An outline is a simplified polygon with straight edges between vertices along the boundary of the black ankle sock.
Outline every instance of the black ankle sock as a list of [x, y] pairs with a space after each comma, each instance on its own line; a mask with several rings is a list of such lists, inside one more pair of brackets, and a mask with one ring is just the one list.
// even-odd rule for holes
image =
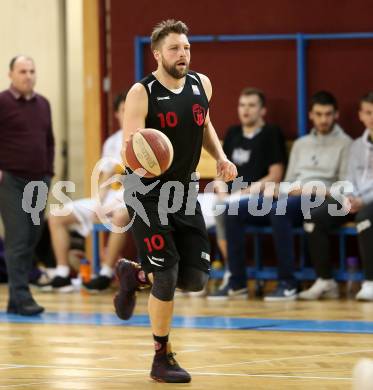
[[159, 352], [166, 350], [166, 348], [168, 341], [169, 336], [168, 335], [164, 336], [159, 336], [153, 335], [155, 350], [156, 353]]

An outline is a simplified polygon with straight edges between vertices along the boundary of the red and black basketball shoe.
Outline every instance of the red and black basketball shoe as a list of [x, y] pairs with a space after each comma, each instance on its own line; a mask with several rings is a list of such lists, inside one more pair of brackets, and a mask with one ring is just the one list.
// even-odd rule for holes
[[173, 383], [189, 383], [191, 380], [191, 376], [187, 371], [180, 367], [174, 357], [175, 353], [172, 352], [170, 343], [166, 343], [160, 350], [156, 351], [154, 358], [150, 375], [152, 379], [158, 382]]
[[136, 302], [136, 292], [149, 286], [149, 284], [145, 282], [141, 282], [139, 278], [139, 271], [141, 271], [141, 266], [137, 263], [124, 259], [120, 259], [116, 266], [115, 275], [119, 282], [119, 291], [114, 298], [114, 305], [117, 316], [123, 320], [128, 320], [132, 316]]

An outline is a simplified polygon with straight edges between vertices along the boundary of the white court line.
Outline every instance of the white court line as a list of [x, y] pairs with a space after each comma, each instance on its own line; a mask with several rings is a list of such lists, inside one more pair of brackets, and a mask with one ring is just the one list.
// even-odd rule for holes
[[250, 364], [269, 363], [279, 361], [291, 360], [298, 359], [306, 359], [319, 357], [334, 356], [339, 356], [359, 353], [368, 352], [373, 352], [373, 349], [369, 349], [367, 350], [361, 350], [344, 352], [309, 355], [297, 356], [286, 357], [270, 359], [256, 360], [240, 362], [223, 364], [219, 364], [189, 368], [190, 370], [199, 369], [210, 368], [227, 367]]
[[34, 382], [21, 384], [17, 384], [11, 385], [13, 384], [7, 385], [0, 385], [0, 388], [10, 388], [23, 387], [27, 387], [32, 385], [36, 385], [47, 384], [56, 383], [56, 381], [44, 381], [42, 382]]
[[[220, 376], [243, 377], [255, 377], [289, 379], [302, 379], [333, 380], [350, 381], [353, 379], [350, 377], [336, 377], [316, 376], [294, 375], [270, 374], [256, 374], [234, 373], [205, 372], [196, 372], [190, 371], [191, 374], [201, 376]], [[81, 380], [86, 380], [101, 381], [107, 379], [117, 378], [125, 376], [131, 376], [149, 372], [149, 370], [115, 369], [91, 368], [78, 368], [83, 370], [102, 371], [132, 371], [129, 373], [124, 373], [119, 375], [102, 377], [98, 378], [81, 378]], [[58, 381], [44, 381], [42, 382], [33, 383], [10, 385], [0, 385], [0, 388], [13, 387], [20, 387], [30, 385], [37, 385], [39, 384], [54, 383]], [[22, 365], [18, 366], [7, 367], [9, 368], [33, 368], [37, 367], [44, 368], [51, 368], [66, 369], [66, 367], [48, 366]], [[71, 380], [73, 381], [80, 380], [75, 377], [70, 378], [65, 378], [65, 380]]]
[[97, 359], [99, 361], [104, 361], [113, 360], [117, 360], [120, 358], [116, 357], [106, 357]]
[[118, 340], [94, 340], [96, 341], [91, 341], [90, 344], [107, 344], [111, 345], [115, 344]]
[[[350, 377], [336, 377], [314, 376], [291, 375], [271, 374], [254, 374], [232, 373], [199, 372], [193, 372], [189, 372], [193, 375], [202, 376], [216, 376], [218, 377], [223, 376], [228, 377], [256, 377], [272, 379], [294, 379], [309, 380], [346, 381], [350, 381], [353, 379]], [[128, 376], [135, 376], [141, 373], [128, 373], [119, 375], [102, 377], [98, 378], [64, 378], [65, 381], [86, 381], [101, 382], [110, 379], [123, 377]], [[32, 385], [50, 384], [55, 383], [60, 383], [60, 379], [53, 381], [46, 381], [30, 383], [19, 384], [9, 385], [0, 385], [0, 388], [7, 388], [24, 387]], [[143, 371], [149, 372], [149, 370], [145, 370]]]
[[149, 370], [140, 369], [136, 369], [114, 368], [99, 368], [95, 367], [67, 366], [45, 365], [31, 365], [25, 364], [23, 365], [14, 365], [13, 369], [14, 368], [44, 368], [53, 369], [72, 370], [93, 371], [99, 371], [130, 372], [137, 373], [148, 372]]
[[[244, 377], [252, 377], [293, 379], [326, 380], [334, 380], [349, 381], [352, 379], [348, 377], [323, 377], [311, 376], [271, 374], [253, 374], [231, 373], [192, 372], [193, 370], [214, 367], [225, 367], [249, 364], [255, 364], [288, 360], [301, 359], [306, 359], [318, 357], [335, 356], [340, 356], [359, 353], [373, 352], [372, 348], [367, 350], [347, 351], [349, 352], [332, 353], [309, 355], [298, 356], [270, 359], [251, 361], [233, 363], [189, 368], [192, 374], [201, 376], [205, 375], [210, 376], [221, 376]], [[20, 365], [0, 364], [0, 366], [6, 366], [5, 369], [26, 368], [47, 368], [69, 370], [96, 371], [117, 372], [122, 372], [121, 376], [125, 376], [136, 375], [149, 372], [149, 370], [133, 369], [111, 368], [81, 367], [77, 367], [45, 365]], [[47, 383], [56, 383], [54, 382], [40, 382], [18, 385], [0, 385], [0, 388], [23, 387], [29, 385], [35, 385]]]
[[19, 366], [14, 364], [13, 365], [9, 364], [5, 364], [5, 367], [0, 367], [0, 370], [6, 370], [10, 369], [19, 368]]
[[23, 337], [13, 336], [0, 336], [0, 340], [1, 339], [8, 341], [20, 341], [25, 339]]
[[[306, 359], [318, 357], [335, 356], [339, 356], [360, 353], [369, 352], [373, 352], [373, 349], [366, 349], [368, 350], [347, 351], [349, 352], [332, 353], [309, 355], [287, 357], [270, 359], [256, 360], [241, 362], [203, 366], [188, 368], [190, 371], [194, 370], [208, 368], [228, 367], [249, 364], [255, 364], [298, 359]], [[68, 370], [97, 371], [132, 372], [148, 372], [148, 370], [135, 369], [115, 368], [82, 367], [78, 366], [67, 366], [45, 365], [30, 365], [26, 364], [22, 365], [0, 364], [0, 366], [5, 366], [8, 368], [46, 368]]]
[[350, 381], [353, 379], [350, 377], [336, 377], [314, 376], [291, 375], [271, 374], [254, 374], [232, 373], [224, 373], [202, 372], [196, 372], [190, 371], [190, 374], [201, 376], [207, 375], [208, 376], [222, 376], [245, 377], [256, 377], [271, 378], [298, 379], [302, 379], [333, 380]]
[[[139, 374], [140, 373], [129, 373], [127, 374], [115, 375], [96, 378], [77, 378], [73, 377], [69, 378], [64, 378], [64, 381], [72, 381], [76, 382], [89, 381], [98, 382], [105, 381], [110, 379], [123, 377], [130, 376], [135, 376]], [[51, 381], [46, 381], [30, 383], [19, 384], [1, 385], [0, 384], [0, 388], [10, 388], [23, 387], [27, 387], [31, 385], [35, 385], [61, 383], [61, 378]]]

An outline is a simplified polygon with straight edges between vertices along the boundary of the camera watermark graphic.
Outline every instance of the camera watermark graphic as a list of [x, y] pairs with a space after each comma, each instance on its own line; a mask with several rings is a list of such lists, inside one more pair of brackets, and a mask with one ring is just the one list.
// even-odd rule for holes
[[[188, 183], [182, 183], [178, 181], [163, 181], [159, 178], [145, 179], [145, 170], [138, 170], [132, 173], [114, 174], [106, 181], [102, 181], [103, 165], [120, 166], [124, 173], [125, 168], [122, 162], [112, 158], [105, 158], [100, 160], [94, 167], [91, 177], [91, 202], [85, 206], [96, 215], [97, 222], [104, 224], [113, 233], [124, 233], [131, 228], [136, 218], [140, 218], [146, 225], [150, 227], [150, 220], [143, 202], [146, 197], [151, 197], [156, 202], [158, 215], [161, 224], [167, 225], [169, 221], [169, 215], [182, 211], [186, 215], [194, 215], [196, 211], [199, 191], [199, 173], [193, 173]], [[311, 219], [311, 210], [320, 206], [327, 200], [332, 200], [328, 206], [328, 211], [331, 216], [346, 216], [352, 208], [348, 197], [354, 193], [353, 184], [347, 181], [338, 181], [327, 187], [323, 181], [310, 181], [306, 183], [296, 182], [282, 182], [250, 183], [244, 182], [241, 176], [230, 183], [219, 182], [219, 190], [217, 191], [217, 181], [211, 181], [205, 186], [204, 193], [216, 192], [216, 202], [205, 212], [207, 217], [215, 217], [223, 214], [234, 215], [245, 212], [257, 217], [267, 216], [270, 212], [279, 215], [286, 215], [289, 198], [296, 196], [300, 198], [300, 206], [305, 220]], [[39, 225], [41, 212], [46, 208], [48, 195], [48, 186], [42, 181], [31, 181], [24, 188], [22, 203], [22, 209], [31, 215], [32, 220], [35, 225]], [[58, 204], [50, 204], [50, 214], [57, 216], [66, 216], [74, 212], [75, 202], [68, 196], [76, 191], [76, 185], [70, 181], [59, 181], [52, 186], [51, 191]], [[117, 226], [111, 221], [115, 212], [126, 207], [131, 210], [131, 218], [128, 224], [124, 226]]]

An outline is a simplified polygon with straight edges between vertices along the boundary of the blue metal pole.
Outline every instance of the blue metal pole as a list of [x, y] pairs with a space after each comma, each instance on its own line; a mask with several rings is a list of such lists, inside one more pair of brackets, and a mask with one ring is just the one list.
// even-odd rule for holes
[[139, 37], [139, 41], [143, 44], [150, 44], [151, 42], [150, 38], [146, 36], [142, 36], [144, 37]]
[[135, 74], [135, 81], [140, 81], [143, 77], [144, 62], [143, 49], [143, 42], [142, 44], [143, 39], [142, 37], [136, 36], [134, 41], [135, 59], [135, 70], [134, 68]]
[[100, 267], [100, 257], [99, 253], [100, 249], [100, 242], [99, 231], [94, 229], [92, 234], [93, 258], [93, 269], [95, 274], [98, 275], [99, 275]]
[[301, 136], [307, 134], [307, 105], [306, 74], [306, 42], [302, 33], [298, 33], [296, 38], [297, 46], [297, 101], [298, 135]]
[[[212, 41], [222, 42], [257, 41], [288, 40], [296, 39], [297, 47], [297, 107], [298, 111], [297, 116], [298, 135], [301, 136], [307, 134], [307, 97], [306, 74], [306, 45], [308, 40], [339, 39], [373, 39], [373, 32], [357, 33], [343, 33], [321, 34], [266, 34], [260, 35], [256, 34], [248, 35], [203, 35], [189, 36], [190, 42], [214, 42]], [[139, 80], [143, 77], [144, 67], [143, 45], [150, 43], [150, 38], [137, 36], [135, 39], [135, 81]]]
[[[220, 36], [208, 35], [189, 35], [188, 38], [190, 42], [200, 42], [205, 43], [212, 42], [218, 40], [218, 37]], [[150, 44], [151, 42], [150, 38], [148, 37], [142, 36], [144, 37], [139, 37], [139, 41], [143, 44]]]
[[[243, 34], [239, 35], [225, 34], [220, 35], [193, 35], [189, 36], [190, 42], [210, 42], [214, 41], [223, 42], [256, 41], [290, 40], [296, 40], [299, 34]], [[306, 40], [341, 39], [373, 39], [373, 32], [353, 32], [351, 33], [343, 33], [321, 34], [303, 34], [303, 38]], [[143, 36], [138, 38], [141, 44], [150, 44], [150, 38]]]
[[351, 39], [372, 39], [373, 37], [373, 33], [371, 32], [356, 32], [354, 33], [343, 33], [321, 34], [305, 34], [304, 37], [305, 39], [310, 40], [316, 39], [317, 40], [333, 40], [344, 39], [342, 40]]
[[192, 35], [194, 36], [189, 36], [188, 38], [190, 42], [199, 42], [206, 43], [216, 41], [216, 36], [212, 35]]
[[261, 34], [239, 35], [229, 35], [225, 34], [227, 35], [217, 35], [216, 37], [216, 41], [223, 42], [231, 42], [254, 41], [263, 41], [284, 40], [292, 40], [296, 39], [296, 35], [294, 34]]

